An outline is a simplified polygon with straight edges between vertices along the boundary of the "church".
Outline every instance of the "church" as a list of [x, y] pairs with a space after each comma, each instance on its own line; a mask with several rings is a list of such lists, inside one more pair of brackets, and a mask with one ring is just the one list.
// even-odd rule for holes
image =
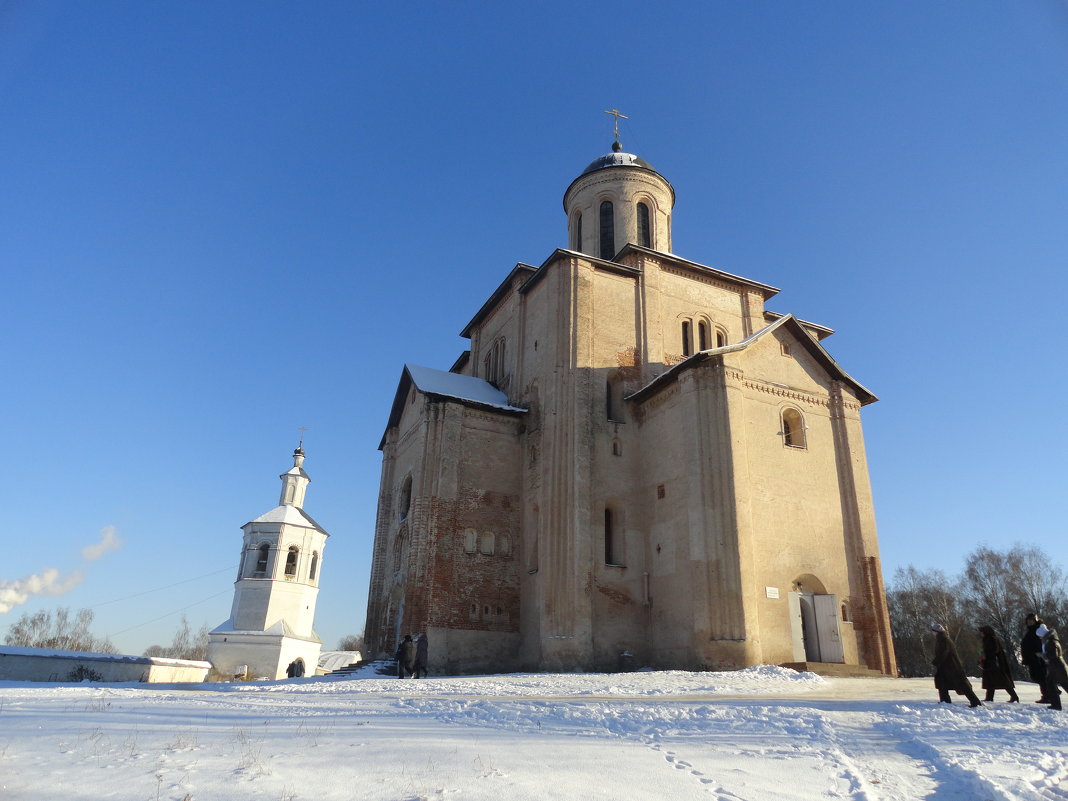
[[462, 330], [471, 345], [448, 370], [405, 365], [381, 442], [382, 468], [365, 634], [370, 654], [392, 654], [404, 634], [428, 633], [431, 673], [610, 670], [647, 666], [660, 669], [736, 669], [757, 664], [834, 665], [896, 675], [859, 410], [878, 399], [839, 365], [823, 346], [833, 329], [767, 308], [778, 288], [677, 256], [672, 247], [673, 186], [647, 160], [623, 151], [617, 132], [611, 151], [590, 163], [563, 192], [568, 242], [538, 265], [517, 263]]

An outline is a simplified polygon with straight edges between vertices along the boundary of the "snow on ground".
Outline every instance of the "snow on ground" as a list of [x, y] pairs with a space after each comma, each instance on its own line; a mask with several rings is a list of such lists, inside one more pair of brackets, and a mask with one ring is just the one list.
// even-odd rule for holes
[[188, 685], [0, 683], [0, 801], [94, 799], [202, 801], [250, 799], [516, 801], [551, 799], [713, 799], [720, 801], [851, 799], [858, 801], [1032, 801], [1068, 798], [1068, 716], [1031, 702], [1039, 696], [1034, 685], [1022, 684], [1020, 705], [998, 702], [973, 710], [965, 704], [939, 705], [930, 679], [830, 679], [768, 666], [733, 672], [645, 672], [625, 674], [526, 674], [399, 681], [367, 671], [351, 678], [322, 677], [272, 682]]

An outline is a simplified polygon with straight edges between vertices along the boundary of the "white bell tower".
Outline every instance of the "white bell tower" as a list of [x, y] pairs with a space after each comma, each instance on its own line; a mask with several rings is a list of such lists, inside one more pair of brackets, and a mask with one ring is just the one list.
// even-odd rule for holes
[[208, 659], [219, 674], [225, 677], [241, 673], [240, 666], [246, 666], [249, 677], [284, 678], [290, 675], [314, 675], [321, 649], [321, 641], [312, 629], [324, 548], [328, 535], [302, 508], [310, 479], [303, 469], [304, 451], [299, 445], [293, 454], [293, 467], [281, 476], [282, 485], [278, 506], [244, 525], [243, 544], [230, 619], [210, 633]]

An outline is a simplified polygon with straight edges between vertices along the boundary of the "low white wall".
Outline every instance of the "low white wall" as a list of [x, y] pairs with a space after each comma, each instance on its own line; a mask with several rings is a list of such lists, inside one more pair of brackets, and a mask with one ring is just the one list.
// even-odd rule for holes
[[0, 680], [50, 682], [74, 682], [79, 681], [173, 683], [200, 682], [205, 680], [211, 667], [208, 662], [110, 654], [101, 654], [8, 646], [0, 646]]

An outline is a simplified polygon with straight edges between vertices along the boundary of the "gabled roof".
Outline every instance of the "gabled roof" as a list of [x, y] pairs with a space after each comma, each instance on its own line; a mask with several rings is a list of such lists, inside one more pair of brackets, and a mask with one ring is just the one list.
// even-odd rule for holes
[[764, 296], [765, 300], [780, 292], [779, 288], [700, 264], [680, 257], [676, 255], [656, 250], [631, 243], [627, 243], [614, 258], [616, 262], [622, 257], [631, 252], [649, 255], [670, 263], [678, 267], [691, 270], [700, 274], [730, 283], [741, 284], [751, 288], [760, 290]]
[[293, 525], [313, 528], [325, 534], [328, 533], [302, 509], [289, 505], [281, 505], [274, 508], [245, 524], [249, 525], [253, 523], [269, 523]]
[[[834, 329], [804, 320], [797, 318], [800, 323], [807, 329], [811, 329], [816, 331], [818, 341], [821, 341], [835, 333]], [[765, 310], [763, 314], [766, 321], [773, 322], [785, 316], [781, 313]]]
[[612, 260], [602, 259], [586, 253], [557, 247], [537, 268], [521, 262], [516, 265], [460, 333], [462, 337], [470, 338], [473, 329], [506, 297], [517, 277], [524, 278], [516, 290], [522, 294], [527, 292], [543, 278], [551, 264], [565, 257], [578, 257], [591, 262], [598, 268], [634, 277], [640, 276], [641, 272], [639, 268], [620, 263], [622, 257], [632, 252], [653, 256], [674, 266], [729, 283], [739, 284], [760, 292], [766, 300], [781, 291], [776, 287], [693, 262], [675, 255], [632, 244], [626, 244]]
[[626, 397], [626, 400], [642, 401], [667, 384], [675, 380], [683, 371], [697, 366], [708, 359], [728, 353], [743, 351], [761, 339], [768, 336], [778, 328], [787, 328], [832, 377], [850, 386], [863, 406], [879, 400], [876, 396], [848, 375], [827, 351], [801, 324], [792, 314], [787, 314], [739, 343], [718, 348], [701, 351], [676, 364], [639, 390]]
[[469, 338], [472, 330], [483, 318], [489, 314], [508, 293], [516, 276], [533, 274], [536, 270], [533, 266], [520, 262], [513, 268], [505, 279], [491, 295], [461, 332], [460, 336]]
[[[417, 390], [430, 397], [510, 414], [521, 414], [529, 410], [510, 405], [506, 394], [483, 379], [410, 364], [405, 364], [387, 425], [387, 431], [398, 424], [410, 386], [414, 385]], [[383, 446], [385, 439], [384, 434], [379, 449]]]

